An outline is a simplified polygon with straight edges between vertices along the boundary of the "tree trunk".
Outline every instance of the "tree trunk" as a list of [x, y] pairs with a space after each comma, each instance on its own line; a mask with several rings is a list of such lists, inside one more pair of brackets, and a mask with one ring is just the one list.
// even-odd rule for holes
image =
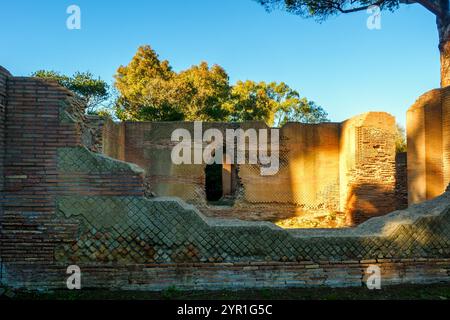
[[438, 18], [437, 23], [439, 34], [439, 41], [440, 41], [439, 45], [441, 65], [441, 87], [445, 87], [450, 86], [450, 20], [448, 16], [444, 18]]
[[439, 47], [440, 51], [441, 69], [441, 87], [445, 87], [450, 86], [450, 41], [441, 42], [441, 43]]

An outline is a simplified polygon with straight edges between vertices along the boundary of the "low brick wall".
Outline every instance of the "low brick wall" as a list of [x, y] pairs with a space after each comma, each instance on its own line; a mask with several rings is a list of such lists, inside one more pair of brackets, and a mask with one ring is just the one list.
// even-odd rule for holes
[[[331, 287], [356, 287], [365, 286], [369, 275], [367, 269], [370, 265], [380, 267], [382, 288], [389, 285], [412, 284], [449, 283], [450, 274], [450, 259], [375, 259], [366, 261], [318, 262], [304, 262], [292, 263], [270, 262], [238, 263], [205, 263], [124, 265], [108, 266], [81, 266], [81, 273], [82, 289], [140, 290], [159, 291], [173, 287], [182, 290], [214, 290], [229, 289], [233, 290], [253, 288], [276, 288]], [[30, 282], [23, 284], [30, 288], [64, 289], [66, 285], [67, 274], [65, 265], [33, 266], [25, 265], [17, 268], [22, 270], [5, 276], [10, 278], [10, 283], [14, 283], [13, 278], [26, 279]]]

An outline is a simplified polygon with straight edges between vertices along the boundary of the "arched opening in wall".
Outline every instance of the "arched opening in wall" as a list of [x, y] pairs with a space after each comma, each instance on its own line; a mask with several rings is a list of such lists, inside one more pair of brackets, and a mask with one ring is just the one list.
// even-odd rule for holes
[[207, 201], [212, 202], [219, 201], [223, 196], [223, 176], [222, 178], [223, 165], [214, 163], [209, 165], [206, 165], [205, 170], [205, 189]]

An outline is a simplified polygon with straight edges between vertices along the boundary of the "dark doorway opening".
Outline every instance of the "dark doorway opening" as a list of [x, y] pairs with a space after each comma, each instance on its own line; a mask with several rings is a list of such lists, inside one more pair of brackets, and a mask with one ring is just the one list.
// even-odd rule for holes
[[217, 201], [221, 199], [223, 195], [223, 191], [222, 174], [223, 168], [222, 164], [214, 164], [216, 163], [210, 165], [206, 165], [205, 170], [205, 187], [206, 197], [208, 201]]

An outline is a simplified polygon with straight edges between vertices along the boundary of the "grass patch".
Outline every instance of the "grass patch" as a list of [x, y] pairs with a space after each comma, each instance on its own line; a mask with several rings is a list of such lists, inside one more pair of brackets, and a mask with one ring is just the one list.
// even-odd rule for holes
[[349, 288], [301, 288], [279, 289], [262, 289], [233, 291], [229, 290], [213, 291], [182, 291], [173, 286], [160, 292], [134, 291], [122, 291], [92, 290], [86, 289], [78, 291], [61, 290], [49, 292], [43, 292], [20, 290], [14, 291], [14, 295], [9, 297], [2, 295], [0, 299], [29, 300], [446, 300], [450, 299], [450, 284], [435, 284], [431, 285], [403, 285], [385, 287], [380, 290], [369, 290], [365, 287]]

